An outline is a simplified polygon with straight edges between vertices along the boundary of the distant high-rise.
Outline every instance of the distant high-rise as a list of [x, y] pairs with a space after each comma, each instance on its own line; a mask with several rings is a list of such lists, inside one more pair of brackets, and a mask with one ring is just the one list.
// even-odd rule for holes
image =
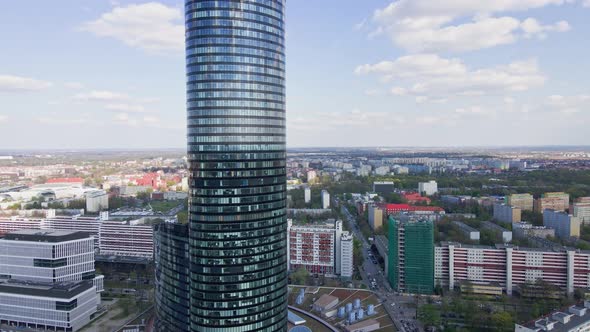
[[287, 331], [287, 266], [285, 84], [284, 22], [285, 0], [185, 0], [188, 140], [188, 158], [190, 170], [189, 193], [190, 295], [190, 330], [199, 332], [248, 331]]

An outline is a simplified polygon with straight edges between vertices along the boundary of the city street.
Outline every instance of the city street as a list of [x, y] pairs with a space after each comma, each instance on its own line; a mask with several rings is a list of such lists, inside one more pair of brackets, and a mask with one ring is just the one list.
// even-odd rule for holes
[[[364, 262], [359, 271], [363, 282], [375, 292], [382, 302], [382, 306], [387, 312], [395, 323], [397, 329], [402, 332], [414, 332], [423, 331], [421, 325], [416, 320], [415, 298], [411, 296], [396, 294], [387, 281], [383, 271], [379, 265], [374, 263], [369, 255], [371, 252], [371, 245], [363, 235], [358, 225], [357, 219], [353, 216], [343, 204], [340, 204], [342, 212], [349, 229], [353, 232], [355, 238], [362, 242]], [[374, 279], [377, 287], [370, 287]]]

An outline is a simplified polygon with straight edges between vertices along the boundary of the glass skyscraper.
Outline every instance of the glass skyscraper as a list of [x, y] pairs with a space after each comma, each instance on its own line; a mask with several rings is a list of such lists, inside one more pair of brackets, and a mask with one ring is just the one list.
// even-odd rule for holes
[[190, 328], [194, 332], [287, 331], [286, 167], [285, 120], [285, 73], [284, 24], [285, 0], [185, 0], [188, 136], [188, 155], [190, 171], [189, 228], [190, 268]]

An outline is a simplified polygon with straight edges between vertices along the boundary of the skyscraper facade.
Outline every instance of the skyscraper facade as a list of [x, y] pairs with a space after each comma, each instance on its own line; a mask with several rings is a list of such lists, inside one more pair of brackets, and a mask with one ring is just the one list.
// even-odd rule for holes
[[189, 234], [190, 260], [190, 330], [200, 332], [287, 331], [287, 260], [285, 103], [284, 0], [185, 0], [187, 92], [188, 153], [190, 171]]

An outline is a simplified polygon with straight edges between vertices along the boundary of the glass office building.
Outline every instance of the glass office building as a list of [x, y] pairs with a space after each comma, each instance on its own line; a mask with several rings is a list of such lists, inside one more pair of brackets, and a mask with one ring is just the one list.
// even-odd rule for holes
[[156, 327], [158, 331], [190, 331], [190, 298], [189, 279], [190, 273], [188, 233], [188, 225], [163, 222], [154, 226], [154, 241], [156, 312], [158, 318]]
[[190, 172], [189, 228], [190, 260], [190, 330], [199, 332], [282, 331], [287, 330], [286, 197], [285, 95], [284, 13], [285, 0], [185, 0], [188, 132], [188, 153]]

